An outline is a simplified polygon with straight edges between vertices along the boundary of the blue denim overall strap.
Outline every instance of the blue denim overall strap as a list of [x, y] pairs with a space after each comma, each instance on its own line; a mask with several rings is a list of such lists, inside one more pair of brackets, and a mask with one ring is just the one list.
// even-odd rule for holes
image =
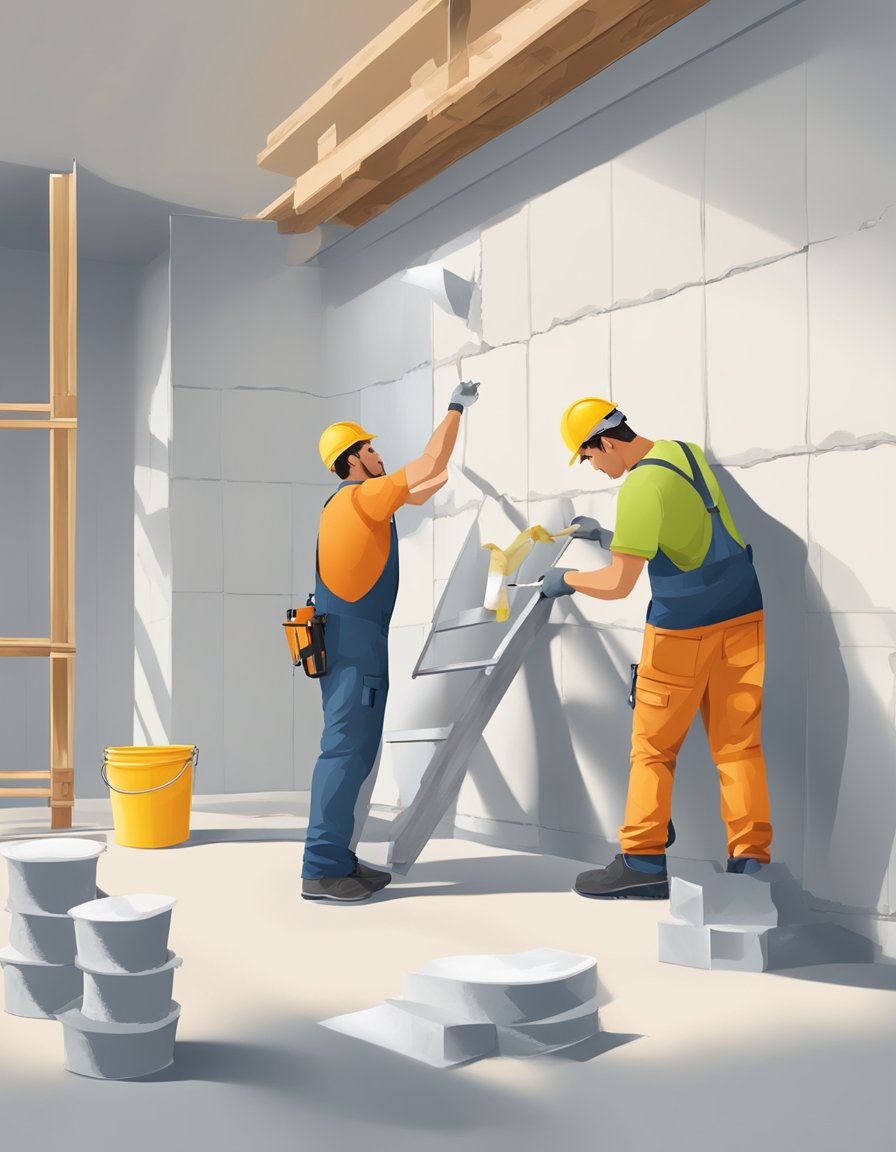
[[[399, 559], [397, 531], [393, 515], [390, 524], [390, 545], [389, 554], [382, 573], [369, 591], [358, 600], [353, 602], [342, 599], [327, 587], [320, 575], [319, 558], [316, 564], [315, 605], [317, 612], [364, 619], [378, 624], [384, 629], [388, 628], [394, 608], [399, 584]], [[344, 481], [326, 503], [324, 507], [344, 488], [365, 481]]]
[[631, 469], [651, 465], [666, 468], [681, 476], [700, 496], [711, 522], [711, 539], [706, 555], [698, 568], [688, 571], [680, 569], [660, 548], [647, 565], [651, 585], [652, 599], [648, 607], [647, 622], [657, 627], [672, 630], [684, 630], [713, 624], [761, 610], [763, 605], [760, 588], [753, 564], [751, 546], [741, 547], [725, 526], [694, 455], [686, 443], [675, 441], [682, 450], [693, 474], [692, 478], [671, 462], [659, 459], [643, 459]]

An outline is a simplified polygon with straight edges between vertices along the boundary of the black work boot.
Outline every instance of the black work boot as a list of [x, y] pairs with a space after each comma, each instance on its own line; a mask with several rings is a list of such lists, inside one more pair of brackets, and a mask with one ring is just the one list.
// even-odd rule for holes
[[740, 856], [728, 859], [726, 871], [729, 873], [754, 875], [760, 872], [763, 866], [763, 862], [754, 857], [744, 856]]
[[375, 869], [368, 865], [363, 864], [359, 859], [356, 865], [355, 871], [352, 875], [360, 879], [373, 891], [378, 891], [386, 887], [391, 881], [392, 877], [391, 873]]
[[607, 899], [624, 898], [651, 899], [669, 899], [668, 879], [665, 867], [665, 858], [661, 856], [654, 857], [658, 868], [661, 864], [662, 870], [646, 871], [631, 866], [626, 860], [625, 854], [617, 854], [611, 864], [605, 868], [583, 872], [576, 879], [574, 890], [582, 896]]
[[372, 895], [372, 888], [355, 874], [344, 876], [328, 876], [317, 878], [302, 878], [302, 898], [312, 900], [328, 900], [342, 902], [355, 902], [367, 899]]

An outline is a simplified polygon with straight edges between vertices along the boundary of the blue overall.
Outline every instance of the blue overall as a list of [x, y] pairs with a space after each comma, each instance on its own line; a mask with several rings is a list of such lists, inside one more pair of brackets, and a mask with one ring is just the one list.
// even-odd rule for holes
[[[325, 639], [328, 672], [320, 679], [324, 716], [321, 751], [312, 776], [311, 803], [302, 874], [306, 878], [350, 875], [358, 863], [350, 847], [354, 829], [354, 811], [361, 788], [376, 762], [382, 735], [388, 687], [388, 630], [398, 590], [399, 570], [397, 531], [392, 517], [390, 550], [384, 569], [374, 586], [355, 603], [341, 599], [323, 583], [318, 566], [315, 597], [316, 612], [326, 614]], [[344, 481], [340, 488], [364, 481]]]
[[751, 546], [741, 547], [728, 531], [714, 502], [694, 454], [686, 444], [676, 441], [684, 453], [693, 474], [693, 479], [672, 463], [659, 459], [642, 459], [634, 468], [652, 465], [666, 468], [680, 475], [700, 496], [711, 519], [711, 539], [704, 561], [695, 569], [688, 571], [679, 568], [660, 548], [647, 564], [652, 596], [648, 609], [647, 623], [666, 630], [685, 630], [719, 623], [761, 610], [763, 605], [760, 587], [753, 564]]

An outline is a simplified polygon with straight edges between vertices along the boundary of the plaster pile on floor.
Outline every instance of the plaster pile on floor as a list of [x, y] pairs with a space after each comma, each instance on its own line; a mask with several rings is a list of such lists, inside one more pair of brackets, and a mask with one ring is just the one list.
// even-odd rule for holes
[[670, 884], [670, 919], [659, 922], [659, 959], [663, 962], [700, 968], [763, 972], [768, 967], [770, 938], [779, 923], [778, 910], [772, 897], [771, 884], [759, 875], [730, 874], [718, 872], [708, 863], [694, 881], [672, 876]]
[[321, 1021], [329, 1029], [387, 1048], [440, 1069], [488, 1056], [531, 1056], [571, 1047], [598, 1034], [596, 961], [592, 957], [550, 949], [536, 949], [511, 955], [477, 955], [448, 957], [431, 961], [418, 972], [405, 974], [402, 998], [389, 999], [381, 1006]]

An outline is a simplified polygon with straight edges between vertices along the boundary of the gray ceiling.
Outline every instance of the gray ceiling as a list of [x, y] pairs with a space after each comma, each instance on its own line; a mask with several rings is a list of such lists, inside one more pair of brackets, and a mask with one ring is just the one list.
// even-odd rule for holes
[[74, 158], [79, 168], [79, 243], [84, 258], [142, 264], [162, 250], [167, 240], [168, 216], [173, 210], [239, 216], [260, 210], [289, 186], [290, 179], [258, 169], [254, 159], [270, 132], [413, 0], [253, 0], [252, 4], [221, 0], [78, 0], [66, 4], [56, 0], [0, 1], [0, 248], [47, 248], [47, 176], [50, 171], [69, 171]]

